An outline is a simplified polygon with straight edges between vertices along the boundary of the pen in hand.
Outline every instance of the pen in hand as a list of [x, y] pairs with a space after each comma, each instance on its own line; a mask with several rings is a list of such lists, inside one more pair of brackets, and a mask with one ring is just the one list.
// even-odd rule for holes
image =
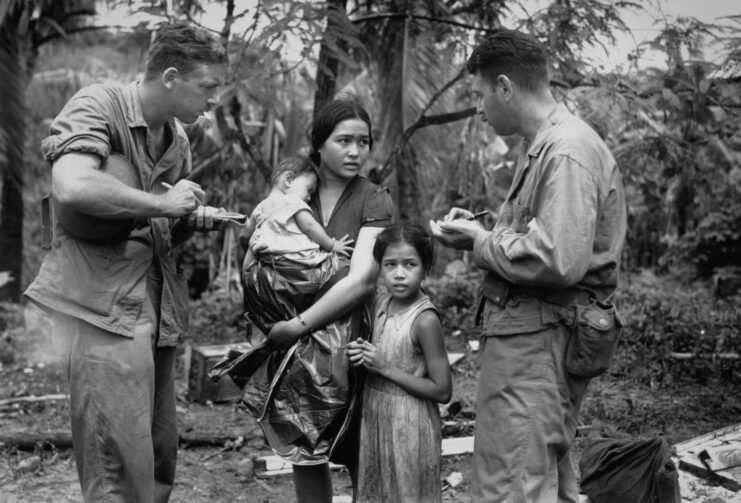
[[[173, 188], [173, 185], [170, 184], [166, 182], [162, 181], [161, 184], [163, 187], [169, 190]], [[196, 197], [196, 199], [202, 206], [203, 204], [203, 202], [199, 199], [201, 198]]]
[[475, 220], [483, 217], [490, 213], [489, 212], [488, 210], [484, 210], [479, 212], [475, 213], [471, 216], [466, 218], [466, 220]]

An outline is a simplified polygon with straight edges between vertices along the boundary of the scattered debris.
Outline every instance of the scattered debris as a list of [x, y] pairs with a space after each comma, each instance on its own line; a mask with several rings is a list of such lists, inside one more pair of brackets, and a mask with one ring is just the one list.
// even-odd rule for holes
[[[259, 457], [255, 459], [254, 467], [256, 477], [261, 478], [266, 478], [288, 474], [292, 473], [292, 464], [277, 455]], [[448, 438], [442, 440], [442, 456], [452, 456], [469, 453], [473, 453], [473, 436], [468, 437]], [[344, 467], [333, 463], [329, 463], [330, 470], [339, 470]]]
[[30, 472], [35, 471], [41, 466], [41, 458], [35, 455], [26, 458], [20, 461], [16, 467], [16, 473], [26, 473]]
[[448, 359], [450, 366], [453, 366], [463, 359], [466, 355], [463, 353], [448, 353]]
[[741, 422], [680, 443], [675, 446], [676, 453], [679, 460], [679, 467], [711, 482], [716, 482], [733, 491], [741, 491], [741, 466], [739, 466], [741, 459]]
[[450, 487], [454, 488], [458, 486], [463, 480], [463, 476], [461, 472], [453, 472], [444, 479], [446, 484]]

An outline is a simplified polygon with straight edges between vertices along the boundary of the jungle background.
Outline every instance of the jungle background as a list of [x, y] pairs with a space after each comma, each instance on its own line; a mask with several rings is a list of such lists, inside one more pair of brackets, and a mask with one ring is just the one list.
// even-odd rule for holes
[[[491, 212], [490, 225], [510, 183], [518, 139], [498, 137], [475, 117], [463, 63], [478, 38], [497, 26], [527, 30], [547, 44], [552, 56], [552, 92], [605, 138], [621, 168], [627, 193], [629, 222], [620, 286], [615, 298], [626, 328], [610, 372], [594, 381], [583, 410], [581, 431], [641, 437], [663, 434], [671, 444], [739, 421], [741, 298], [741, 12], [709, 23], [690, 17], [656, 16], [655, 37], [635, 47], [626, 65], [610, 68], [590, 57], [597, 52], [609, 57], [619, 37], [631, 36], [623, 16], [636, 11], [662, 12], [663, 2], [576, 0], [329, 0], [325, 2], [204, 0], [1, 0], [0, 5], [0, 369], [0, 396], [7, 399], [64, 392], [64, 374], [50, 347], [48, 318], [23, 301], [21, 293], [33, 278], [45, 253], [41, 200], [50, 190], [50, 168], [40, 157], [39, 144], [55, 114], [80, 87], [98, 81], [131, 81], [140, 75], [153, 28], [165, 20], [186, 19], [212, 28], [229, 50], [231, 66], [220, 104], [211, 117], [188, 127], [195, 162], [192, 178], [206, 188], [209, 204], [248, 214], [267, 192], [271, 169], [282, 157], [306, 151], [306, 130], [316, 109], [338, 93], [351, 92], [366, 104], [374, 121], [375, 144], [366, 176], [391, 188], [399, 221], [439, 219], [452, 205]], [[187, 383], [180, 381], [179, 421], [191, 440], [184, 443], [176, 501], [291, 501], [291, 482], [264, 481], [251, 475], [255, 456], [269, 452], [253, 422], [231, 404], [195, 403], [188, 399]], [[233, 231], [197, 235], [180, 250], [179, 262], [187, 272], [191, 294], [191, 325], [184, 342], [191, 345], [234, 343], [246, 339], [238, 277], [240, 256]], [[476, 351], [469, 343], [478, 337], [473, 321], [480, 275], [465, 253], [439, 249], [435, 268], [425, 285], [442, 312], [448, 349], [467, 356], [453, 367], [455, 388], [446, 436], [471, 435], [475, 417]], [[69, 451], [40, 442], [30, 448], [4, 443], [0, 465], [0, 492], [15, 501], [80, 501]], [[28, 402], [0, 405], [0, 431], [47, 431], [67, 428], [65, 401]], [[466, 500], [467, 457], [445, 458], [444, 475], [460, 470], [464, 483], [446, 490], [446, 501]], [[348, 480], [340, 472], [335, 490], [348, 493]], [[210, 436], [222, 442], [197, 448], [196, 439]], [[646, 54], [660, 55], [661, 65], [645, 65]], [[101, 17], [100, 13], [123, 8], [126, 15]]]

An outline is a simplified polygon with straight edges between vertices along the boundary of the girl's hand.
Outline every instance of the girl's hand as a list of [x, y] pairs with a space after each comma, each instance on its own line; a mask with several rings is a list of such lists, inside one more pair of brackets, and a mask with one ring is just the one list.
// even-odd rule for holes
[[353, 250], [353, 246], [354, 240], [349, 238], [347, 234], [340, 239], [334, 239], [334, 245], [332, 251], [341, 255], [348, 258], [352, 255]]
[[382, 358], [376, 346], [369, 342], [361, 339], [348, 343], [347, 348], [350, 361], [353, 366], [363, 366], [368, 370], [382, 375], [387, 368], [387, 364], [386, 360]]

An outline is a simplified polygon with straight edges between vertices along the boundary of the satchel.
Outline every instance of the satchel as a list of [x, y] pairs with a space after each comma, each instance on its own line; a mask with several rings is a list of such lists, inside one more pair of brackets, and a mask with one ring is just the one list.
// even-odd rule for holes
[[623, 325], [613, 303], [596, 301], [586, 305], [574, 305], [575, 317], [571, 335], [567, 347], [565, 361], [566, 370], [573, 376], [579, 378], [591, 378], [606, 372], [611, 362], [622, 332]]

